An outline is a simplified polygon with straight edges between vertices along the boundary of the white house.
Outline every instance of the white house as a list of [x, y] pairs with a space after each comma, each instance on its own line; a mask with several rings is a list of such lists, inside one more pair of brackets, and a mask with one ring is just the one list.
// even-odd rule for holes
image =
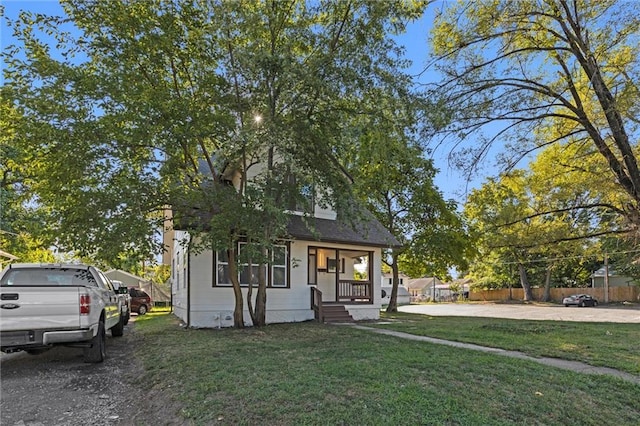
[[[401, 285], [398, 286], [397, 301], [397, 305], [403, 305], [410, 304], [411, 300], [411, 296], [407, 288]], [[383, 285], [381, 289], [381, 294], [382, 298], [381, 301], [382, 305], [387, 305], [390, 303], [390, 299], [392, 290], [392, 286]]]
[[[382, 285], [385, 286], [392, 286], [393, 284], [393, 278], [392, 273], [383, 273], [382, 276]], [[409, 283], [410, 277], [405, 274], [401, 273], [399, 273], [399, 285], [407, 287], [405, 286]]]
[[[271, 263], [266, 270], [267, 283], [266, 323], [298, 322], [316, 319], [329, 322], [332, 311], [337, 310], [353, 320], [373, 320], [379, 318], [381, 303], [381, 248], [399, 245], [397, 240], [367, 211], [354, 229], [334, 211], [314, 201], [312, 208], [305, 208], [313, 213], [303, 220], [302, 212], [291, 211], [287, 234], [273, 250]], [[203, 251], [197, 254], [189, 252], [181, 242], [198, 236], [188, 234], [190, 229], [180, 229], [180, 224], [174, 224], [171, 269], [173, 311], [187, 326], [212, 328], [233, 326], [234, 293], [229, 275], [229, 266], [226, 252]], [[251, 275], [249, 265], [239, 265], [239, 278], [241, 285], [246, 288]], [[246, 325], [251, 325], [251, 320], [246, 304], [246, 289], [244, 295]], [[238, 242], [238, 253], [242, 253], [244, 242]], [[365, 274], [354, 272], [364, 270]]]

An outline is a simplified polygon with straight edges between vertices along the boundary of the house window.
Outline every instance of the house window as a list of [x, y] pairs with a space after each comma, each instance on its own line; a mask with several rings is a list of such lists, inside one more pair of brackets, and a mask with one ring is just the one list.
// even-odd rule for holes
[[186, 250], [183, 254], [182, 264], [183, 268], [183, 288], [186, 288], [187, 286], [187, 263], [188, 259]]
[[216, 281], [217, 285], [224, 286], [231, 286], [232, 284], [230, 279], [228, 254], [226, 250], [222, 250], [217, 252], [215, 257], [217, 261], [217, 268]]
[[291, 174], [287, 177], [289, 191], [287, 196], [288, 200], [288, 208], [292, 211], [307, 213], [313, 213], [315, 202], [315, 186], [311, 180], [300, 176], [295, 176]]
[[[251, 285], [257, 285], [259, 281], [259, 273], [260, 265], [255, 265], [255, 264], [250, 267], [248, 262], [240, 264], [240, 271], [239, 269], [240, 277], [240, 285], [244, 286], [248, 286], [251, 281]], [[239, 249], [238, 253], [241, 257], [243, 250], [246, 250], [247, 243], [239, 243]]]
[[271, 274], [271, 285], [274, 287], [287, 287], [287, 246], [275, 246], [272, 253]]
[[187, 286], [187, 270], [186, 265], [183, 270], [183, 287], [186, 288]]
[[[264, 264], [266, 278], [268, 287], [272, 287], [285, 288], [289, 286], [289, 266], [288, 245], [275, 245], [271, 253], [271, 261], [267, 268]], [[215, 252], [214, 257], [214, 279], [213, 286], [232, 286], [230, 275], [228, 252], [225, 250]], [[253, 265], [249, 266], [249, 262], [239, 263], [238, 274], [238, 278], [241, 286], [248, 286], [250, 282], [254, 286], [258, 284], [259, 277], [260, 265]], [[240, 242], [238, 246], [238, 256], [246, 247], [247, 243]], [[267, 270], [271, 273], [266, 274]]]
[[295, 210], [308, 213], [313, 213], [315, 201], [314, 198], [315, 189], [313, 184], [306, 184], [301, 186], [300, 191], [301, 198], [297, 200], [296, 206]]
[[[388, 284], [390, 287], [393, 283], [393, 278], [387, 278], [388, 282]], [[399, 278], [399, 285], [403, 285], [403, 278]]]

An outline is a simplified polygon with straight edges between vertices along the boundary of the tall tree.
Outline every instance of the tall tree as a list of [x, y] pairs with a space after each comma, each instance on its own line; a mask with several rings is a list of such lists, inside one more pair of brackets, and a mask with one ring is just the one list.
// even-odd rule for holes
[[42, 208], [35, 203], [33, 194], [28, 190], [27, 182], [33, 165], [29, 160], [31, 155], [20, 142], [21, 136], [17, 129], [23, 119], [5, 95], [4, 91], [0, 88], [0, 248], [4, 251], [17, 257], [21, 262], [51, 262], [55, 259], [51, 247], [55, 241], [52, 237], [52, 231], [47, 225], [47, 210]]
[[[637, 145], [640, 104], [640, 94], [637, 82], [640, 75], [640, 19], [636, 2], [617, 0], [590, 1], [586, 0], [548, 0], [516, 1], [447, 2], [436, 18], [431, 40], [436, 66], [446, 76], [438, 90], [453, 109], [452, 125], [447, 130], [457, 137], [456, 145], [462, 153], [471, 154], [458, 162], [475, 167], [496, 143], [504, 141], [506, 167], [510, 167], [538, 148], [569, 139], [585, 144], [598, 153], [607, 165], [607, 177], [627, 199], [619, 212], [634, 230], [640, 225], [640, 171], [638, 167]], [[539, 138], [541, 128], [554, 137]]]
[[430, 160], [423, 158], [424, 153], [418, 144], [407, 139], [406, 128], [394, 133], [388, 128], [386, 132], [380, 132], [363, 130], [358, 144], [354, 146], [352, 172], [354, 177], [356, 194], [381, 223], [398, 239], [402, 246], [390, 249], [382, 261], [390, 267], [392, 274], [392, 291], [386, 312], [396, 312], [400, 270], [415, 276], [421, 276], [426, 273], [443, 276], [454, 266], [463, 269], [467, 266], [467, 256], [470, 252], [470, 242], [455, 202], [445, 200], [433, 181], [437, 171]]
[[[546, 295], [548, 299], [553, 272], [557, 270], [556, 279], [570, 286], [584, 283], [588, 277], [590, 266], [601, 237], [627, 231], [620, 224], [621, 217], [616, 211], [619, 204], [618, 192], [610, 190], [613, 184], [602, 176], [605, 169], [600, 157], [589, 153], [584, 145], [569, 143], [550, 146], [531, 162], [529, 170], [515, 170], [496, 179], [491, 179], [479, 189], [473, 191], [465, 207], [465, 212], [480, 238], [481, 251], [485, 254], [473, 265], [472, 271], [476, 277], [485, 273], [484, 279], [494, 280], [502, 274], [501, 281], [509, 282], [507, 265], [517, 265], [522, 286], [526, 289], [531, 277], [539, 283], [545, 281]], [[532, 296], [525, 291], [525, 299]]]
[[[167, 204], [174, 207], [176, 220], [196, 231], [187, 243], [194, 250], [209, 248], [227, 252], [236, 301], [233, 324], [243, 327], [245, 303], [238, 279], [240, 263], [259, 265], [249, 268], [249, 283], [258, 285], [254, 300], [251, 285], [247, 305], [254, 325], [265, 324], [266, 287], [262, 264], [268, 263], [273, 245], [285, 235], [286, 211], [305, 182], [313, 182], [324, 203], [338, 208], [348, 203], [350, 189], [339, 160], [354, 138], [345, 130], [346, 118], [354, 114], [377, 114], [377, 105], [362, 103], [362, 93], [372, 87], [391, 95], [405, 84], [398, 47], [390, 36], [403, 30], [406, 21], [420, 16], [425, 3], [357, 1], [308, 3], [297, 1], [196, 2], [189, 0], [146, 2], [76, 0], [62, 3], [69, 18], [81, 33], [76, 37], [60, 30], [63, 18], [24, 15], [14, 26], [22, 41], [26, 60], [20, 60], [9, 46], [7, 82], [26, 122], [21, 132], [35, 136], [34, 156], [43, 167], [31, 186], [39, 195], [39, 201], [54, 210], [60, 226], [60, 240], [76, 250], [109, 259], [134, 248], [145, 254], [155, 250], [150, 236], [163, 223], [161, 212]], [[34, 27], [56, 36], [62, 59], [57, 59], [37, 36]], [[246, 240], [246, 251], [236, 252], [239, 239]]]
[[521, 221], [520, 219], [527, 216], [530, 210], [526, 185], [525, 186], [523, 172], [499, 179], [491, 179], [479, 189], [473, 191], [465, 207], [465, 212], [475, 230], [482, 237], [479, 241], [482, 248], [478, 263], [486, 262], [491, 252], [499, 253], [502, 262], [514, 265], [517, 269], [521, 285], [524, 291], [524, 300], [529, 301], [533, 299], [530, 285], [526, 272], [525, 265], [530, 255], [528, 248], [533, 239], [537, 238], [535, 226], [529, 221]]

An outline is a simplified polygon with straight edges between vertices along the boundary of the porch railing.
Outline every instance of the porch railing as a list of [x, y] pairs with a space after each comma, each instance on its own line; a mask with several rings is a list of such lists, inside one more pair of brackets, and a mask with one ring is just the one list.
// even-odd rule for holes
[[322, 292], [318, 289], [314, 287], [311, 287], [311, 308], [314, 312], [314, 316], [317, 321], [324, 322], [324, 317], [322, 305]]
[[352, 302], [373, 303], [373, 283], [369, 281], [347, 280], [339, 280], [337, 284], [336, 295], [337, 302], [347, 301]]

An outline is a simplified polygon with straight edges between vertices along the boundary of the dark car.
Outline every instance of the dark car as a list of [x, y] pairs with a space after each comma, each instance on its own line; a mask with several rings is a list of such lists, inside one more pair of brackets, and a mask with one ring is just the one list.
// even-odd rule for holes
[[140, 315], [144, 315], [151, 309], [152, 305], [152, 300], [150, 296], [145, 292], [141, 290], [134, 288], [129, 288], [129, 293], [131, 297], [131, 311], [136, 313]]
[[598, 306], [598, 301], [590, 295], [584, 294], [577, 294], [575, 295], [571, 295], [563, 299], [563, 303], [565, 307], [572, 305], [575, 305], [580, 307], [589, 306]]

